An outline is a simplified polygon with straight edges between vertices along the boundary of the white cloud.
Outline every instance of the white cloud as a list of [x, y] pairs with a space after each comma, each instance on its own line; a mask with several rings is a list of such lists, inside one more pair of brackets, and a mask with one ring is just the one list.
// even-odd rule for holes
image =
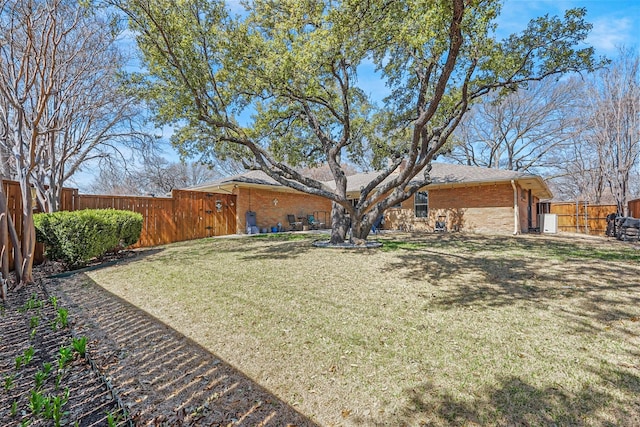
[[616, 19], [606, 18], [603, 17], [594, 21], [592, 31], [588, 37], [586, 42], [604, 53], [613, 53], [617, 51], [617, 48], [623, 45], [629, 45], [637, 43], [637, 40], [632, 40], [633, 28], [634, 24], [632, 19], [628, 17]]

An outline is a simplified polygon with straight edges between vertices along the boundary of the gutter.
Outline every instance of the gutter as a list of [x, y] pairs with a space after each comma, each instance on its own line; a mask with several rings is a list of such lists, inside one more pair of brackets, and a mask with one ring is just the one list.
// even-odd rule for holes
[[519, 218], [518, 199], [517, 188], [515, 182], [512, 178], [511, 183], [514, 193], [514, 230], [513, 235], [515, 235], [519, 234]]

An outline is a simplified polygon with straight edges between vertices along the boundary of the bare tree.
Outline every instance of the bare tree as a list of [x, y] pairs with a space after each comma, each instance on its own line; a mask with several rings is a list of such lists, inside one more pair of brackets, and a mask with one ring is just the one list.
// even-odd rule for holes
[[549, 178], [555, 197], [565, 200], [583, 200], [598, 204], [611, 202], [611, 197], [607, 191], [599, 155], [582, 139], [582, 134], [578, 134], [570, 146], [565, 149], [554, 175]]
[[22, 240], [14, 245], [16, 259], [19, 264], [16, 274], [21, 285], [30, 281], [35, 239], [32, 214], [34, 201], [32, 187], [43, 210], [54, 211], [58, 209], [62, 186], [87, 160], [111, 154], [120, 143], [146, 140], [146, 135], [133, 131], [132, 125], [139, 115], [133, 95], [120, 89], [117, 73], [125, 60], [116, 48], [117, 31], [108, 23], [108, 16], [95, 14], [87, 7], [88, 3], [65, 0], [0, 0], [0, 169], [3, 179], [12, 178], [20, 181], [23, 210]]
[[[89, 160], [116, 155], [123, 145], [138, 148], [150, 142], [150, 137], [139, 129], [143, 127], [137, 123], [142, 116], [137, 99], [120, 82], [119, 74], [126, 60], [117, 44], [117, 31], [109, 27], [108, 16], [96, 15], [85, 9], [76, 27], [60, 40], [58, 62], [47, 65], [55, 69], [55, 78], [45, 118], [47, 131], [43, 138], [42, 156], [34, 173], [34, 181], [39, 201], [45, 211], [55, 211], [59, 209], [59, 202], [63, 184]], [[71, 3], [60, 5], [62, 14], [69, 8], [71, 13], [77, 6]]]
[[164, 194], [169, 193], [174, 189], [184, 188], [201, 184], [210, 181], [219, 176], [217, 172], [209, 166], [203, 164], [199, 162], [170, 162], [164, 158], [159, 156], [146, 157], [143, 164], [143, 168], [138, 174], [140, 181], [143, 185], [147, 194]]
[[[6, 0], [0, 6], [0, 95], [3, 121], [6, 130], [3, 135], [3, 142], [7, 151], [11, 151], [17, 178], [20, 182], [22, 203], [22, 237], [20, 242], [14, 241], [14, 259], [17, 263], [16, 276], [20, 286], [32, 280], [33, 253], [35, 246], [35, 233], [33, 225], [33, 203], [31, 193], [31, 178], [42, 156], [43, 145], [42, 141], [47, 134], [46, 123], [46, 114], [54, 90], [55, 70], [45, 65], [59, 60], [61, 37], [79, 24], [80, 13], [59, 15], [57, 2], [43, 3], [14, 0]], [[9, 216], [5, 206], [4, 214]], [[3, 250], [3, 256], [9, 255]]]
[[579, 124], [571, 145], [564, 152], [557, 174], [553, 179], [558, 196], [571, 199], [586, 200], [597, 204], [604, 203], [615, 203], [620, 214], [627, 214], [628, 201], [639, 192], [632, 185], [638, 178], [640, 170], [640, 59], [636, 52], [622, 48], [617, 59], [607, 68], [596, 74], [592, 75], [576, 93], [582, 101], [576, 115]]
[[640, 57], [637, 52], [626, 49], [620, 49], [619, 57], [608, 69], [598, 74], [591, 87], [589, 131], [584, 136], [590, 150], [596, 153], [599, 161], [598, 166], [606, 183], [614, 198], [620, 213], [628, 215], [628, 203], [631, 193], [630, 183], [640, 159]]
[[210, 166], [199, 162], [171, 162], [158, 154], [152, 154], [144, 157], [144, 161], [133, 169], [130, 164], [126, 167], [112, 165], [102, 168], [100, 173], [91, 186], [92, 191], [102, 194], [135, 195], [164, 195], [174, 190], [199, 185], [219, 177], [219, 173]]
[[491, 168], [530, 172], [558, 165], [559, 153], [569, 145], [576, 123], [574, 114], [576, 103], [580, 101], [576, 89], [580, 84], [579, 80], [558, 81], [554, 79], [546, 79], [540, 82], [533, 82], [527, 86], [505, 96], [496, 91], [482, 103], [475, 105], [456, 131], [457, 142], [446, 156], [462, 164]]

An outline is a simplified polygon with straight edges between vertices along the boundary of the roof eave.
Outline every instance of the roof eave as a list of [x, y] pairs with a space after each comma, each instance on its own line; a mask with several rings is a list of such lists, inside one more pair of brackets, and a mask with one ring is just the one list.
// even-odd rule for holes
[[505, 184], [510, 184], [512, 180], [522, 188], [529, 190], [532, 190], [532, 194], [539, 199], [552, 198], [552, 193], [542, 178], [535, 175], [527, 175], [508, 179], [508, 178], [496, 180], [497, 179], [482, 181], [450, 182], [429, 184], [425, 189], [456, 188]]

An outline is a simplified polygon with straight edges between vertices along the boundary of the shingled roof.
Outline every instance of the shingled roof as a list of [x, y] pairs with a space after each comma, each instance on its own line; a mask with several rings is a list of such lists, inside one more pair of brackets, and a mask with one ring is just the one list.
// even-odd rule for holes
[[[522, 188], [531, 189], [534, 195], [542, 199], [551, 198], [552, 194], [544, 181], [540, 176], [516, 171], [493, 169], [462, 165], [441, 163], [432, 163], [432, 169], [430, 175], [432, 183], [428, 188], [437, 188], [504, 183], [513, 181], [518, 183]], [[191, 188], [189, 190], [209, 191], [213, 192], [220, 191], [231, 192], [234, 186], [266, 187], [278, 187], [282, 190], [289, 189], [277, 182], [261, 171], [249, 171], [245, 173], [225, 178]], [[373, 180], [380, 172], [365, 172], [352, 175], [347, 177], [347, 193], [353, 193], [359, 192], [361, 188]], [[335, 188], [335, 184], [332, 180], [324, 183], [330, 188]]]

